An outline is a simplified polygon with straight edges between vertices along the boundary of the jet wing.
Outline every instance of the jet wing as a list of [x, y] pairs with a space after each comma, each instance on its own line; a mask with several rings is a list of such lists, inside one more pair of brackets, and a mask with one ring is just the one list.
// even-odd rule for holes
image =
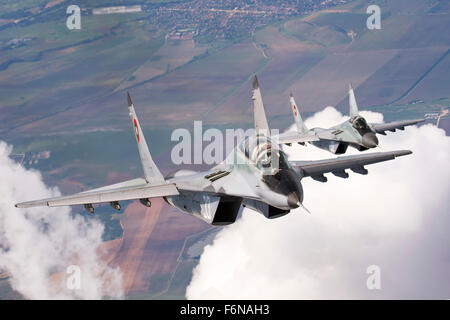
[[411, 154], [412, 152], [408, 150], [399, 150], [401, 151], [382, 152], [360, 155], [348, 156], [316, 161], [290, 161], [290, 164], [296, 169], [300, 171], [304, 177], [309, 176], [315, 180], [326, 182], [327, 178], [322, 174], [330, 172], [339, 177], [347, 178], [349, 174], [345, 172], [345, 169], [349, 169], [360, 174], [367, 174], [367, 170], [363, 166], [394, 159], [397, 157]]
[[316, 134], [312, 133], [308, 134], [304, 134], [297, 132], [286, 132], [272, 138], [276, 141], [278, 140], [278, 143], [281, 144], [302, 143], [314, 141], [318, 141], [320, 140], [318, 136]]
[[405, 126], [413, 125], [422, 122], [426, 120], [424, 119], [418, 119], [414, 120], [398, 121], [384, 124], [370, 124], [370, 125], [375, 132], [379, 134], [386, 135], [385, 131], [388, 131], [395, 132], [396, 129], [403, 130]]
[[68, 196], [63, 196], [32, 201], [19, 203], [14, 206], [20, 208], [24, 208], [40, 206], [63, 206], [88, 204], [137, 199], [158, 197], [165, 196], [177, 195], [179, 194], [177, 189], [173, 183], [149, 184], [143, 179], [139, 178], [112, 185], [91, 190]]
[[147, 183], [145, 179], [139, 178], [67, 196], [63, 196], [38, 200], [19, 203], [14, 206], [20, 208], [24, 208], [42, 206], [50, 206], [48, 207], [105, 203], [119, 201], [161, 197], [179, 195], [181, 191], [197, 193], [201, 192], [223, 196], [228, 196], [241, 197], [253, 199], [260, 199], [254, 191], [256, 184], [252, 184], [252, 177], [244, 177], [239, 173], [228, 171], [225, 167], [219, 166], [210, 170], [196, 173], [185, 176], [170, 178], [164, 182], [156, 184]]

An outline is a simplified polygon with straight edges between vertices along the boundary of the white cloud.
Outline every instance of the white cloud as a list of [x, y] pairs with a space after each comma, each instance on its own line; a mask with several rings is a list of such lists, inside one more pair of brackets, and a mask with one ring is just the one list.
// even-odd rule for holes
[[[446, 136], [444, 131], [431, 125], [426, 125], [419, 127], [409, 127], [405, 130], [379, 137], [381, 150], [410, 149], [414, 154], [383, 163], [367, 166], [370, 174], [363, 176], [350, 172], [347, 180], [328, 174], [328, 183], [322, 183], [306, 178], [302, 181], [305, 193], [304, 204], [313, 214], [298, 209], [279, 219], [269, 220], [246, 208], [241, 219], [220, 231], [213, 243], [205, 248], [186, 293], [188, 299], [272, 299], [437, 298], [450, 298], [450, 242], [449, 225], [450, 137]], [[319, 159], [334, 157], [329, 153], [311, 146], [295, 146], [285, 149], [292, 160]], [[345, 118], [333, 108], [329, 107], [306, 121], [308, 127], [333, 125]], [[366, 272], [369, 265], [378, 265], [381, 269], [381, 290], [367, 290], [366, 281], [369, 276]], [[362, 114], [371, 122], [382, 122], [382, 115], [373, 112]], [[350, 154], [359, 153], [349, 149]]]
[[[120, 270], [108, 267], [99, 257], [98, 246], [102, 241], [103, 225], [95, 219], [85, 219], [78, 215], [72, 216], [68, 207], [47, 208], [43, 207], [24, 209], [16, 209], [13, 204], [21, 201], [55, 196], [59, 195], [59, 191], [55, 189], [50, 189], [46, 187], [39, 172], [34, 170], [28, 170], [13, 161], [8, 157], [12, 148], [0, 140], [0, 268], [9, 272], [12, 276], [10, 281], [14, 289], [20, 292], [27, 299], [98, 299], [105, 297], [119, 298], [123, 295]], [[67, 267], [74, 264], [79, 266], [81, 271], [81, 289], [71, 290], [67, 288], [66, 277], [71, 275], [66, 273]]]

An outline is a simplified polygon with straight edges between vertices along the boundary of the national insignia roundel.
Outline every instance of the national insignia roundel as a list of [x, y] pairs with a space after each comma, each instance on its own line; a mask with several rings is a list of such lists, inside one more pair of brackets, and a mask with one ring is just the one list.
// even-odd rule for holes
[[140, 140], [138, 125], [136, 119], [134, 119], [134, 126], [136, 137], [139, 144]]

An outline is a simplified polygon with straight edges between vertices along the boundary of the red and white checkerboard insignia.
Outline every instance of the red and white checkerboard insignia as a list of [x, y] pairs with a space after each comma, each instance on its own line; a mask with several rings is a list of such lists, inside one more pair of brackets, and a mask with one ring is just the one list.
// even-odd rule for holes
[[293, 107], [294, 111], [294, 115], [297, 116], [297, 109], [295, 105]]

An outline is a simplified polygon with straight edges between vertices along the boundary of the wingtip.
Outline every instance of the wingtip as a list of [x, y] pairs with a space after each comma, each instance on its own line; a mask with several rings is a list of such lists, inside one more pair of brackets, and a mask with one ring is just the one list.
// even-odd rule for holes
[[256, 75], [254, 75], [253, 82], [253, 89], [255, 89], [255, 90], [259, 88], [259, 83]]
[[133, 103], [132, 102], [129, 92], [127, 90], [127, 96], [128, 106], [131, 107]]
[[290, 98], [293, 98], [293, 94], [291, 90], [290, 93]]
[[353, 90], [353, 86], [351, 82], [349, 84], [349, 91]]
[[395, 157], [398, 157], [408, 155], [414, 153], [410, 150], [398, 150], [400, 151], [395, 151], [394, 154]]

